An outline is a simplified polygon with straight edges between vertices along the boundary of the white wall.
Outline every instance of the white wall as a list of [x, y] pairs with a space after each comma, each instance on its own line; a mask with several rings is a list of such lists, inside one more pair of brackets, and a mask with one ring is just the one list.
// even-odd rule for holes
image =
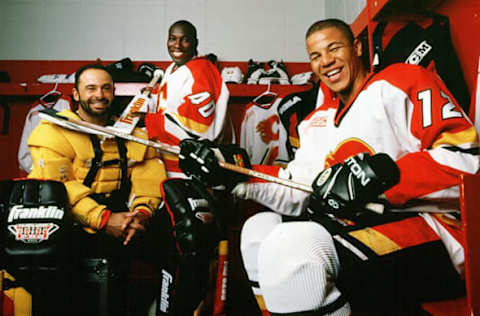
[[92, 60], [98, 58], [105, 60], [116, 60], [126, 57], [136, 60], [170, 60], [166, 48], [166, 36], [169, 25], [180, 19], [187, 19], [197, 26], [200, 53], [215, 53], [220, 60], [236, 61], [282, 59], [286, 61], [307, 61], [304, 44], [304, 35], [308, 27], [317, 20], [327, 17], [339, 17], [351, 23], [364, 6], [366, 0], [185, 0], [0, 0], [0, 59], [59, 60]]
[[349, 23], [353, 22], [357, 16], [366, 5], [366, 0], [325, 0], [325, 6], [327, 14], [327, 18], [340, 18]]

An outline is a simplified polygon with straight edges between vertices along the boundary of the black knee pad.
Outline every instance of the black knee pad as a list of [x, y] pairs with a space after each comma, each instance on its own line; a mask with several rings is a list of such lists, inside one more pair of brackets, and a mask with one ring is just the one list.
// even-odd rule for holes
[[32, 304], [32, 313], [46, 315], [68, 313], [69, 303], [69, 291], [71, 271], [70, 244], [71, 210], [67, 193], [63, 183], [55, 181], [27, 179], [23, 179], [1, 184], [2, 196], [0, 233], [3, 237], [4, 241], [1, 251], [1, 266], [14, 276], [18, 286], [25, 288], [31, 294]]

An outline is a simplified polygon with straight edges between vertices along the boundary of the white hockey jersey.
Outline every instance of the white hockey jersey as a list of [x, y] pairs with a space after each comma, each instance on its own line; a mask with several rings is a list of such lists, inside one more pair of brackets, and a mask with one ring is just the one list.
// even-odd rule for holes
[[[276, 169], [259, 166], [254, 168], [310, 185], [321, 170], [329, 166], [343, 161], [348, 157], [361, 152], [376, 153], [386, 153], [395, 160], [400, 170], [400, 182], [385, 192], [388, 201], [400, 210], [405, 208], [408, 202], [422, 205], [413, 209], [419, 211], [458, 211], [459, 185], [459, 175], [463, 173], [472, 174], [479, 172], [480, 160], [478, 153], [478, 136], [477, 132], [441, 80], [419, 66], [403, 64], [394, 64], [375, 74], [369, 74], [352, 102], [339, 109], [340, 103], [337, 97], [325, 98], [323, 104], [313, 112], [299, 126], [300, 147], [286, 169]], [[273, 183], [261, 182], [252, 178], [247, 186], [244, 197], [254, 200], [274, 210], [289, 215], [298, 215], [306, 208], [309, 194]], [[457, 240], [438, 223], [430, 213], [424, 213], [423, 217], [446, 244], [453, 261], [457, 267], [463, 262], [463, 249]], [[447, 201], [455, 203], [444, 206]]]
[[[233, 138], [233, 132], [228, 111], [229, 92], [217, 68], [205, 58], [194, 58], [176, 69], [174, 62], [166, 69], [165, 74], [161, 82], [152, 92], [152, 101], [157, 113], [150, 113], [146, 115], [145, 122], [149, 137], [169, 145], [178, 145], [181, 140], [187, 138], [200, 138], [220, 142], [231, 142]], [[178, 166], [178, 157], [171, 155], [163, 155], [167, 171], [169, 177], [185, 177]]]
[[30, 134], [33, 130], [40, 122], [40, 118], [37, 111], [47, 108], [53, 108], [54, 110], [61, 111], [67, 109], [71, 109], [71, 103], [70, 99], [64, 97], [60, 97], [54, 104], [47, 103], [40, 99], [33, 103], [26, 117], [18, 152], [18, 157], [19, 167], [27, 173], [31, 172], [32, 168], [32, 161], [27, 143], [28, 138]]
[[285, 129], [281, 123], [278, 114], [277, 109], [283, 97], [276, 95], [269, 102], [260, 104], [254, 101], [247, 104], [243, 112], [240, 129], [239, 145], [246, 150], [249, 155], [252, 164], [277, 165], [286, 165], [288, 162], [288, 154], [286, 148], [287, 134]]

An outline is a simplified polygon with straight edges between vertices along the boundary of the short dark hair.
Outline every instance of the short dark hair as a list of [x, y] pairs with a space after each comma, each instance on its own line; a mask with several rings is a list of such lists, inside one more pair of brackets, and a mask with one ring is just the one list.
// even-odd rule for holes
[[113, 80], [113, 78], [111, 74], [108, 70], [107, 68], [100, 64], [87, 64], [82, 66], [76, 71], [75, 76], [75, 81], [74, 85], [77, 90], [78, 90], [78, 86], [79, 80], [80, 77], [83, 72], [89, 69], [96, 69], [103, 70], [109, 74], [112, 78], [112, 82]]
[[194, 41], [195, 41], [195, 47], [194, 51], [195, 55], [198, 55], [197, 47], [198, 45], [197, 31], [195, 26], [190, 22], [186, 20], [179, 20], [172, 24], [169, 28], [169, 35], [173, 28], [179, 26], [181, 27], [192, 36]]
[[181, 26], [191, 33], [191, 34], [196, 40], [197, 36], [197, 32], [195, 26], [190, 22], [186, 20], [179, 20], [172, 24], [169, 29], [169, 33], [174, 27], [179, 26]]
[[317, 31], [327, 28], [332, 27], [336, 28], [343, 32], [347, 38], [350, 44], [354, 42], [354, 36], [352, 31], [349, 25], [345, 22], [339, 19], [336, 19], [332, 18], [330, 19], [326, 19], [318, 21], [312, 24], [309, 28], [306, 33], [306, 38], [310, 37], [309, 36]]

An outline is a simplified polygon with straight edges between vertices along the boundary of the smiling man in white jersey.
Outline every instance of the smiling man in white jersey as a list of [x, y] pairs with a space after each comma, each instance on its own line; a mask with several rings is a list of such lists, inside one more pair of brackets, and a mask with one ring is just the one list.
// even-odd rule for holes
[[[300, 146], [293, 161], [284, 169], [253, 166], [262, 171], [303, 183], [312, 184], [313, 194], [253, 179], [237, 185], [232, 192], [242, 198], [256, 200], [278, 213], [260, 213], [247, 220], [242, 231], [242, 254], [250, 281], [257, 281], [267, 308], [273, 315], [347, 315], [351, 312], [365, 312], [369, 315], [417, 315], [421, 302], [458, 296], [464, 294], [463, 273], [464, 254], [461, 227], [458, 220], [459, 175], [478, 173], [480, 163], [478, 152], [478, 135], [456, 101], [440, 79], [418, 65], [394, 64], [375, 74], [368, 73], [361, 59], [363, 53], [360, 41], [354, 38], [349, 26], [340, 20], [329, 19], [314, 23], [306, 33], [306, 47], [313, 71], [329, 89], [321, 103], [299, 126]], [[184, 171], [208, 181], [205, 170], [216, 172], [217, 166], [212, 150], [200, 142], [194, 150], [191, 142], [182, 147]], [[279, 214], [299, 216], [307, 212], [312, 221], [282, 222]], [[383, 214], [365, 209], [366, 201], [385, 204]], [[203, 159], [190, 159], [190, 153]]]

